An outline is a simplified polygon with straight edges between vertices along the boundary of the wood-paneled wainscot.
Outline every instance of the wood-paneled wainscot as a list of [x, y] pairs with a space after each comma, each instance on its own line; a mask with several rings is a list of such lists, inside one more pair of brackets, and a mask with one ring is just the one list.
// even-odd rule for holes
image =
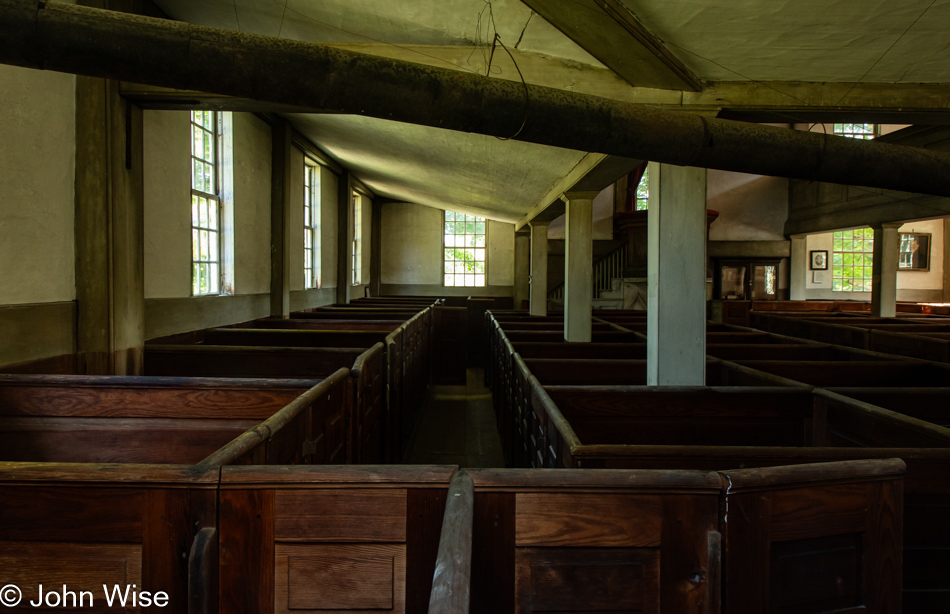
[[220, 605], [222, 613], [281, 613], [332, 612], [336, 614], [395, 612], [425, 613], [429, 599], [447, 490], [455, 467], [426, 467], [364, 466], [360, 467], [226, 467], [222, 472], [220, 499]]

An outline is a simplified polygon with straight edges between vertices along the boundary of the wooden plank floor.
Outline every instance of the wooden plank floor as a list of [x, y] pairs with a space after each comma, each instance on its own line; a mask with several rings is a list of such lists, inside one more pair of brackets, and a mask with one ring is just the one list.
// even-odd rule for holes
[[468, 369], [466, 386], [431, 386], [422, 413], [419, 427], [416, 432], [405, 462], [411, 464], [443, 464], [458, 465], [464, 468], [499, 468], [504, 467], [500, 438], [496, 429], [490, 391], [483, 386], [483, 369]]

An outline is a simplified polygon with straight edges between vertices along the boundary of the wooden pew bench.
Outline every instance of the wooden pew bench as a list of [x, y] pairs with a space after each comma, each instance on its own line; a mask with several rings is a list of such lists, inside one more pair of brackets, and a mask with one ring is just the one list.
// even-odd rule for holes
[[0, 376], [0, 461], [155, 464], [159, 463], [196, 464], [217, 452], [217, 464], [252, 462], [282, 464], [306, 462], [337, 463], [345, 461], [344, 412], [348, 372], [342, 369], [322, 381], [285, 380], [287, 381], [85, 376]]
[[[727, 471], [572, 471], [477, 470], [455, 474], [450, 489], [429, 608], [430, 614], [619, 611], [697, 613], [896, 611], [900, 608], [901, 494], [904, 465], [898, 459]], [[817, 566], [825, 573], [806, 573]]]
[[[909, 529], [905, 535], [904, 611], [938, 611], [932, 607], [950, 607], [950, 535], [943, 528], [950, 513], [950, 430], [824, 390], [742, 389], [688, 388], [663, 391], [633, 387], [543, 387], [533, 384], [534, 406], [545, 413], [537, 421], [544, 427], [536, 454], [543, 466], [644, 469], [722, 469], [763, 467], [867, 458], [902, 458], [907, 464], [905, 515]], [[764, 394], [798, 400], [802, 407], [783, 410], [785, 417], [770, 418], [783, 401], [749, 402]], [[781, 436], [798, 440], [791, 444], [767, 446]], [[736, 413], [744, 410], [750, 417], [737, 424]], [[707, 408], [718, 408], [723, 415], [706, 415]], [[793, 418], [784, 434], [778, 424]], [[651, 440], [646, 433], [655, 432], [664, 439]], [[673, 426], [666, 428], [663, 421], [673, 421]], [[675, 437], [677, 429], [684, 432], [682, 437]], [[810, 413], [807, 400], [810, 394], [812, 399]], [[707, 417], [692, 417], [696, 411]], [[745, 440], [735, 439], [745, 432]]]
[[946, 386], [950, 385], [950, 365], [939, 363], [909, 360], [823, 361], [746, 360], [734, 361], [740, 365], [762, 372], [768, 373], [813, 386], [840, 386], [915, 387]]
[[349, 455], [346, 462], [360, 463], [381, 462], [384, 458], [387, 414], [386, 409], [386, 384], [383, 356], [383, 343], [379, 343], [366, 350], [355, 348], [313, 348], [245, 346], [191, 345], [145, 345], [145, 374], [186, 377], [218, 376], [231, 377], [317, 378], [325, 377], [341, 368], [349, 368], [349, 389], [347, 393], [346, 417]]
[[370, 467], [290, 467], [286, 468], [228, 467], [222, 470], [220, 492], [220, 612], [286, 613], [304, 611], [364, 612], [368, 611], [425, 612], [429, 599], [447, 490], [454, 467], [378, 466]]

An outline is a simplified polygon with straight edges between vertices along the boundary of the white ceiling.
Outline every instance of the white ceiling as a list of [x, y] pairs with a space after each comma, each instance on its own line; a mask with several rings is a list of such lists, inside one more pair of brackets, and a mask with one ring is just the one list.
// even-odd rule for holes
[[[950, 83], [950, 0], [620, 0], [667, 48], [704, 81], [775, 81], [899, 83]], [[629, 85], [522, 3], [512, 0], [389, 0], [155, 0], [171, 17], [192, 23], [284, 38], [340, 45], [357, 51], [485, 74], [495, 31], [507, 46], [528, 82], [635, 102], [646, 91]], [[521, 219], [578, 161], [584, 153], [361, 117], [298, 114], [289, 116], [297, 128], [341, 162], [378, 194], [393, 199], [466, 211], [505, 221]], [[492, 77], [520, 79], [508, 54], [498, 46], [491, 61]], [[645, 90], [675, 100], [681, 93]]]

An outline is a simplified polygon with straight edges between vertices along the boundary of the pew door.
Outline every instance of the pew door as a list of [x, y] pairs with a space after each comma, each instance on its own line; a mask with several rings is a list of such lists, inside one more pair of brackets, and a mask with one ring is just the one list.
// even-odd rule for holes
[[797, 614], [901, 612], [901, 569], [903, 462], [895, 459], [879, 461], [854, 461], [729, 471], [721, 472], [727, 485], [720, 508], [724, 551], [723, 576], [723, 612], [739, 614], [771, 612]]
[[717, 509], [721, 483], [716, 473], [695, 471], [551, 470], [511, 470], [470, 470], [475, 490], [474, 501], [470, 613], [493, 614], [626, 612], [696, 614], [718, 613]]

